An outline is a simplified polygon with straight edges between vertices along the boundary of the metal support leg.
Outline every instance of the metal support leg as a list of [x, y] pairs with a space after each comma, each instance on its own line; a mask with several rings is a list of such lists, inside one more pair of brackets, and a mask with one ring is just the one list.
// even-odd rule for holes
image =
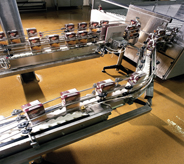
[[39, 157], [32, 162], [31, 164], [42, 164], [43, 163], [43, 159], [41, 155], [40, 157]]
[[103, 68], [102, 72], [107, 72], [104, 70], [109, 69], [116, 68], [117, 71], [121, 70], [126, 73], [129, 74], [129, 73], [133, 73], [134, 72], [126, 68], [121, 65], [123, 59], [124, 53], [124, 49], [125, 51], [124, 47], [119, 55], [118, 60], [116, 65], [107, 66]]
[[29, 162], [22, 162], [24, 163], [20, 163], [23, 164], [29, 164]]
[[24, 73], [20, 75], [21, 77], [22, 82], [26, 83], [36, 80], [36, 77], [35, 72], [27, 72], [29, 73]]
[[152, 81], [146, 90], [145, 95], [145, 97], [143, 98], [147, 99], [150, 106], [152, 105], [152, 101], [154, 88], [154, 80], [152, 80]]

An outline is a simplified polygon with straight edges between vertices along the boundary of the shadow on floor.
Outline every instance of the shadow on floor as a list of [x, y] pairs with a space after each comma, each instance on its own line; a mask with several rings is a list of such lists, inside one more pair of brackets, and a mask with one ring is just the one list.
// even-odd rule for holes
[[122, 78], [123, 79], [129, 77], [127, 76], [130, 76], [125, 73], [120, 71], [117, 71], [116, 75], [115, 75], [108, 73], [108, 69], [105, 73], [111, 77], [114, 78]]
[[179, 138], [174, 134], [165, 128], [163, 127], [169, 125], [155, 115], [151, 113], [146, 113], [148, 114], [142, 115], [142, 116], [135, 119], [130, 120], [129, 122], [130, 124], [136, 126], [134, 125], [139, 126], [154, 126], [161, 130], [163, 132], [178, 143], [183, 146], [184, 146], [184, 141]]
[[[163, 93], [155, 89], [154, 88], [154, 92], [162, 96], [163, 97], [164, 97], [170, 101], [184, 108], [183, 102], [182, 104], [181, 102], [174, 99], [170, 97], [170, 96]], [[176, 93], [175, 92], [175, 94], [176, 94]]]
[[156, 82], [172, 91], [174, 93], [183, 98], [184, 98], [184, 86], [183, 88], [184, 80], [184, 74], [167, 80], [162, 80], [158, 78], [156, 78], [155, 82]]
[[44, 156], [44, 160], [47, 161], [43, 163], [45, 164], [75, 164], [78, 162], [76, 161], [75, 161], [74, 157], [71, 151], [67, 148], [68, 149], [62, 148], [64, 149], [61, 149], [58, 151], [51, 152], [45, 155]]
[[45, 97], [39, 85], [39, 82], [35, 80], [36, 81], [34, 81], [27, 83], [22, 83], [23, 88], [26, 100], [28, 101], [26, 102], [30, 102], [35, 100], [39, 100], [42, 99], [40, 100], [45, 101]]

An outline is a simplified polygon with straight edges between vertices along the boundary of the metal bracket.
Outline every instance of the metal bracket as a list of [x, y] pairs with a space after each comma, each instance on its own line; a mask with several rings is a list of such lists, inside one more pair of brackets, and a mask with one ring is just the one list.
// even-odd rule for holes
[[[35, 137], [36, 136], [32, 136], [32, 139], [30, 145], [35, 149], [39, 149], [40, 147], [40, 146]], [[31, 137], [31, 136], [30, 135], [30, 137]]]

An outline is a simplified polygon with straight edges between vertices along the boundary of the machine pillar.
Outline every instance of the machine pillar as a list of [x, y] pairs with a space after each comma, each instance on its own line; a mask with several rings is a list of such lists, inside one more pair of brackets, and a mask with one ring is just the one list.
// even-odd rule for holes
[[19, 12], [16, 0], [0, 0], [0, 17], [1, 21], [0, 22], [3, 29], [5, 33], [8, 31], [13, 30], [17, 30], [19, 33], [20, 38], [21, 36], [21, 42], [25, 42], [25, 40], [23, 28]]

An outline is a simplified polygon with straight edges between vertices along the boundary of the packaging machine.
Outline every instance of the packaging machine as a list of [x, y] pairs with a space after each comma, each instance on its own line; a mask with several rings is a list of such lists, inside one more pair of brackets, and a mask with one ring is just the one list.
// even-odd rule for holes
[[[132, 3], [140, 6], [132, 5], [128, 6], [126, 0], [125, 2], [106, 0], [96, 0], [94, 3], [94, 9], [91, 14], [91, 20], [97, 18], [96, 15], [98, 15], [99, 19], [108, 19], [113, 20], [111, 19], [128, 22], [133, 18], [131, 16], [138, 17], [142, 20], [141, 23], [140, 36], [138, 42], [142, 42], [145, 40], [149, 33], [151, 33], [159, 26], [165, 27], [166, 31], [166, 35], [170, 34], [173, 28], [176, 27], [179, 29], [172, 44], [167, 41], [164, 41], [164, 47], [158, 47], [157, 60], [161, 61], [157, 69], [157, 76], [164, 80], [175, 77], [184, 73], [183, 61], [184, 55], [183, 42], [183, 32], [184, 22], [182, 18], [183, 8], [183, 4], [180, 2], [163, 2], [163, 1], [155, 3], [153, 2], [143, 3], [136, 2]], [[127, 49], [124, 58], [136, 65], [138, 58], [134, 50]], [[95, 10], [100, 3], [103, 10], [101, 11]], [[179, 6], [172, 10], [172, 4]], [[139, 48], [141, 45], [136, 44]]]
[[[24, 163], [39, 157], [43, 154], [79, 140], [83, 138], [119, 124], [151, 111], [151, 107], [153, 95], [153, 81], [158, 72], [157, 65], [159, 63], [156, 49], [165, 45], [171, 44], [174, 40], [177, 30], [173, 29], [172, 34], [166, 34], [167, 29], [167, 25], [171, 20], [170, 18], [156, 14], [151, 14], [140, 9], [139, 14], [139, 18], [130, 12], [137, 10], [135, 6], [131, 6], [125, 21], [124, 20], [110, 19], [91, 20], [89, 24], [85, 22], [79, 22], [77, 26], [71, 23], [60, 29], [52, 31], [39, 32], [36, 36], [37, 30], [29, 28], [27, 36], [15, 36], [15, 39], [24, 37], [24, 42], [7, 45], [2, 45], [1, 66], [4, 73], [7, 74], [12, 72], [17, 73], [42, 68], [50, 64], [53, 65], [76, 61], [77, 59], [82, 60], [91, 57], [90, 53], [94, 53], [99, 57], [109, 53], [113, 53], [119, 55], [118, 61], [116, 65], [104, 67], [103, 72], [107, 69], [115, 68], [123, 71], [127, 74], [126, 78], [116, 78], [115, 81], [108, 79], [93, 84], [92, 87], [79, 91], [75, 88], [65, 91], [60, 91], [60, 96], [46, 102], [42, 102], [36, 100], [27, 104], [22, 104], [22, 109], [14, 109], [9, 117], [0, 116], [0, 164], [13, 163], [17, 164]], [[133, 103], [138, 103], [144, 106], [109, 120], [108, 117], [114, 109], [127, 104], [131, 105]], [[135, 72], [131, 72], [121, 64], [122, 59], [126, 56], [136, 55], [136, 67]], [[61, 103], [45, 108], [44, 105], [57, 99], [61, 99]], [[79, 93], [90, 90], [86, 96], [81, 97]], [[145, 93], [145, 100], [140, 102], [139, 97]], [[95, 10], [96, 13], [100, 12], [102, 18], [105, 13]], [[9, 42], [10, 38], [4, 38], [1, 40]], [[143, 14], [146, 18], [141, 18]], [[148, 18], [150, 23], [147, 23]]]

